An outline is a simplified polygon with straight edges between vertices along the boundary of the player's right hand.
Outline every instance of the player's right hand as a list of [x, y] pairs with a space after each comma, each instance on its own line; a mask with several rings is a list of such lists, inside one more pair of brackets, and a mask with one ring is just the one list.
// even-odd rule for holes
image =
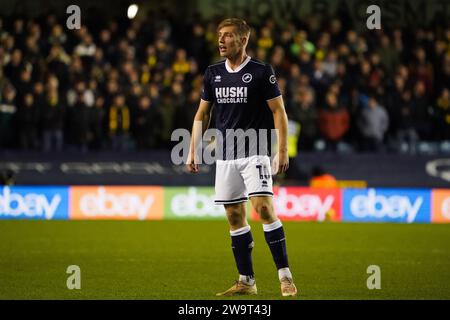
[[199, 172], [199, 168], [198, 163], [195, 163], [195, 155], [191, 153], [190, 153], [186, 163], [186, 167], [187, 169], [190, 173], [197, 173]]
[[192, 161], [191, 163], [187, 163], [186, 165], [187, 169], [190, 173], [197, 173], [199, 172], [199, 168], [198, 164], [196, 164]]

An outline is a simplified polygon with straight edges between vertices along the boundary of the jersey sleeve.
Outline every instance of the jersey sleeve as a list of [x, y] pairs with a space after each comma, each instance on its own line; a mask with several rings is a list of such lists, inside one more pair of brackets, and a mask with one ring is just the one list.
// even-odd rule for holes
[[211, 84], [211, 75], [210, 68], [207, 68], [204, 75], [203, 82], [203, 86], [201, 95], [201, 99], [205, 101], [212, 102], [213, 102], [213, 90]]
[[275, 73], [271, 65], [266, 65], [262, 81], [262, 91], [264, 95], [265, 100], [270, 100], [277, 97], [281, 95], [281, 92], [279, 88]]

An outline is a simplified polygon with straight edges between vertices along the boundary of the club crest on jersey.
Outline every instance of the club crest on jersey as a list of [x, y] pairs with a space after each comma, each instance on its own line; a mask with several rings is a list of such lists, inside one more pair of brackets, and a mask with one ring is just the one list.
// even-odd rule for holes
[[252, 79], [252, 75], [249, 73], [245, 73], [242, 77], [242, 81], [245, 83], [249, 83]]
[[217, 82], [221, 82], [221, 77], [222, 76], [219, 75], [215, 76], [215, 80], [213, 81]]

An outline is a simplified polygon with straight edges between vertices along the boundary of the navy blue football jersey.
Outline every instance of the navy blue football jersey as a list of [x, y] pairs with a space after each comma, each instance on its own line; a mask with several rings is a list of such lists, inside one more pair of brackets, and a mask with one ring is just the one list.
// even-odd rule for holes
[[[281, 95], [273, 69], [270, 65], [248, 57], [237, 69], [233, 70], [227, 65], [226, 60], [209, 66], [205, 73], [201, 99], [213, 103], [215, 110], [215, 126], [221, 133], [223, 138], [222, 159], [226, 160], [247, 157], [253, 155], [270, 155], [271, 131], [274, 127], [273, 115], [266, 101], [277, 97]], [[242, 137], [242, 132], [246, 133], [244, 139], [240, 140], [236, 136]], [[256, 142], [249, 138], [254, 137], [253, 133], [256, 133]], [[234, 143], [226, 143], [232, 141]]]

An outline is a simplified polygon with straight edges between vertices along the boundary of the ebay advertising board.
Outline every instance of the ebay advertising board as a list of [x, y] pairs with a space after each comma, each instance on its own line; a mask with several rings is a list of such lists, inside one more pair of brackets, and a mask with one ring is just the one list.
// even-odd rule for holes
[[[51, 220], [55, 219], [90, 220], [100, 219], [119, 220], [201, 219], [210, 220], [227, 220], [223, 206], [214, 204], [214, 188], [210, 187], [109, 186], [0, 186], [0, 219], [30, 219]], [[275, 212], [280, 219], [286, 221], [379, 222], [410, 223], [450, 223], [450, 189], [387, 189], [382, 188], [356, 189], [318, 189], [288, 186], [290, 187], [275, 187], [273, 200]], [[259, 217], [248, 201], [246, 206], [249, 218], [258, 221]]]
[[[301, 187], [274, 187], [274, 195], [273, 200], [275, 212], [279, 219], [285, 221], [342, 221], [341, 198], [341, 189], [317, 189]], [[255, 221], [259, 219], [258, 215], [255, 210], [252, 210], [252, 217]]]
[[163, 215], [163, 188], [159, 187], [147, 186], [143, 187], [137, 186], [72, 186], [70, 189], [70, 218], [75, 220], [86, 219], [110, 219], [114, 220], [118, 219], [125, 220], [154, 220], [162, 219]]
[[343, 221], [364, 222], [394, 222], [413, 223], [415, 222], [426, 223], [430, 222], [431, 200], [431, 190], [425, 189], [344, 189], [343, 194]]
[[450, 190], [446, 189], [447, 190], [441, 189], [434, 189], [432, 192], [432, 207], [431, 214], [432, 212], [431, 222], [436, 223], [450, 223]]
[[223, 205], [215, 205], [214, 200], [215, 193], [214, 188], [210, 187], [168, 187], [164, 188], [164, 218], [169, 219], [226, 219], [226, 213]]
[[68, 219], [68, 197], [69, 187], [45, 187], [23, 186], [0, 186], [0, 219], [36, 219], [44, 220], [61, 219]]

